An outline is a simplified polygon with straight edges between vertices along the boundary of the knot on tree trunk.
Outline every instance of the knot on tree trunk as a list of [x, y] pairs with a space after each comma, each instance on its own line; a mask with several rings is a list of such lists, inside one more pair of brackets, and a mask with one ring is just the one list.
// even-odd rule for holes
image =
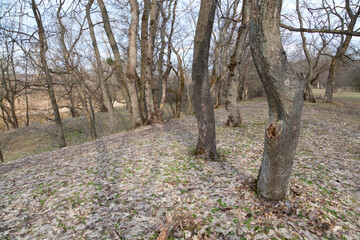
[[282, 121], [278, 122], [273, 122], [269, 124], [266, 130], [266, 134], [269, 139], [273, 139], [278, 137], [281, 134], [282, 130]]

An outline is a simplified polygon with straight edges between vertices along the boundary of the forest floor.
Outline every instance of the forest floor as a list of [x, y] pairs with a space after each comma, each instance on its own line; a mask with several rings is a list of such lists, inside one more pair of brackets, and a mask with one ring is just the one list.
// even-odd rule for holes
[[300, 141], [297, 149], [290, 186], [289, 198], [276, 202], [266, 201], [256, 194], [255, 181], [262, 158], [264, 130], [267, 123], [267, 105], [264, 100], [244, 102], [239, 105], [245, 125], [239, 128], [223, 127], [227, 114], [223, 108], [215, 111], [218, 150], [222, 157], [221, 161], [207, 162], [192, 155], [197, 139], [197, 124], [194, 116], [164, 122], [109, 136], [77, 146], [71, 146], [53, 151], [31, 156], [0, 165], [0, 239], [156, 239], [167, 227], [170, 231], [170, 239], [360, 239], [360, 97], [335, 99], [335, 104], [305, 104], [304, 108]]

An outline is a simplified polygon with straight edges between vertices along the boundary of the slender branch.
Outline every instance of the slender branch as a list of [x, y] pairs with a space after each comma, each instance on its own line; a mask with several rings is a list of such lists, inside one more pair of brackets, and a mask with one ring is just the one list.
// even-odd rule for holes
[[299, 28], [295, 28], [284, 24], [280, 24], [281, 27], [291, 31], [300, 32], [318, 33], [322, 33], [337, 34], [342, 34], [347, 35], [360, 37], [360, 32], [351, 31], [347, 30], [342, 30], [324, 29], [315, 29]]

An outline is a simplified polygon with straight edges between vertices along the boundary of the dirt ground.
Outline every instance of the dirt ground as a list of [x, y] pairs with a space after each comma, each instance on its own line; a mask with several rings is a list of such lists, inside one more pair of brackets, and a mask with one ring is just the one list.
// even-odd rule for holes
[[206, 162], [191, 155], [197, 141], [197, 124], [194, 116], [152, 125], [106, 137], [77, 146], [73, 146], [20, 159], [0, 166], [0, 239], [156, 239], [166, 226], [170, 229], [170, 239], [360, 239], [360, 102], [349, 99], [338, 100], [333, 104], [306, 104], [304, 108], [301, 134], [294, 165], [289, 198], [276, 202], [267, 202], [256, 194], [255, 181], [262, 158], [264, 130], [267, 123], [267, 105], [265, 101], [249, 101], [239, 105], [246, 125], [239, 128], [223, 127], [227, 115], [224, 109], [216, 109], [217, 145], [223, 160], [215, 162]]

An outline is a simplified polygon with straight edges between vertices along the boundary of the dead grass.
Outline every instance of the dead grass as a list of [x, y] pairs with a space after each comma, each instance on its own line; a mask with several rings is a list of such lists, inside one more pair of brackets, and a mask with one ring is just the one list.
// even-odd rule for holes
[[[54, 123], [47, 121], [46, 123], [43, 116], [37, 115], [31, 117], [32, 123], [29, 127], [22, 127], [18, 129], [13, 129], [0, 133], [0, 147], [3, 151], [5, 162], [13, 161], [13, 160], [57, 149], [56, 134], [54, 127]], [[70, 118], [68, 117], [62, 121], [66, 140], [68, 146], [75, 146], [86, 142], [91, 141], [89, 130], [87, 126], [87, 121], [84, 117]], [[97, 133], [99, 138], [127, 130], [130, 124], [130, 114], [126, 109], [120, 108], [115, 108], [115, 119], [117, 128], [114, 133], [110, 133], [110, 125], [107, 113], [100, 112], [96, 113], [96, 125]], [[170, 105], [166, 105], [164, 112], [164, 118], [168, 119], [174, 115]], [[187, 116], [185, 105], [182, 109], [181, 117]]]

